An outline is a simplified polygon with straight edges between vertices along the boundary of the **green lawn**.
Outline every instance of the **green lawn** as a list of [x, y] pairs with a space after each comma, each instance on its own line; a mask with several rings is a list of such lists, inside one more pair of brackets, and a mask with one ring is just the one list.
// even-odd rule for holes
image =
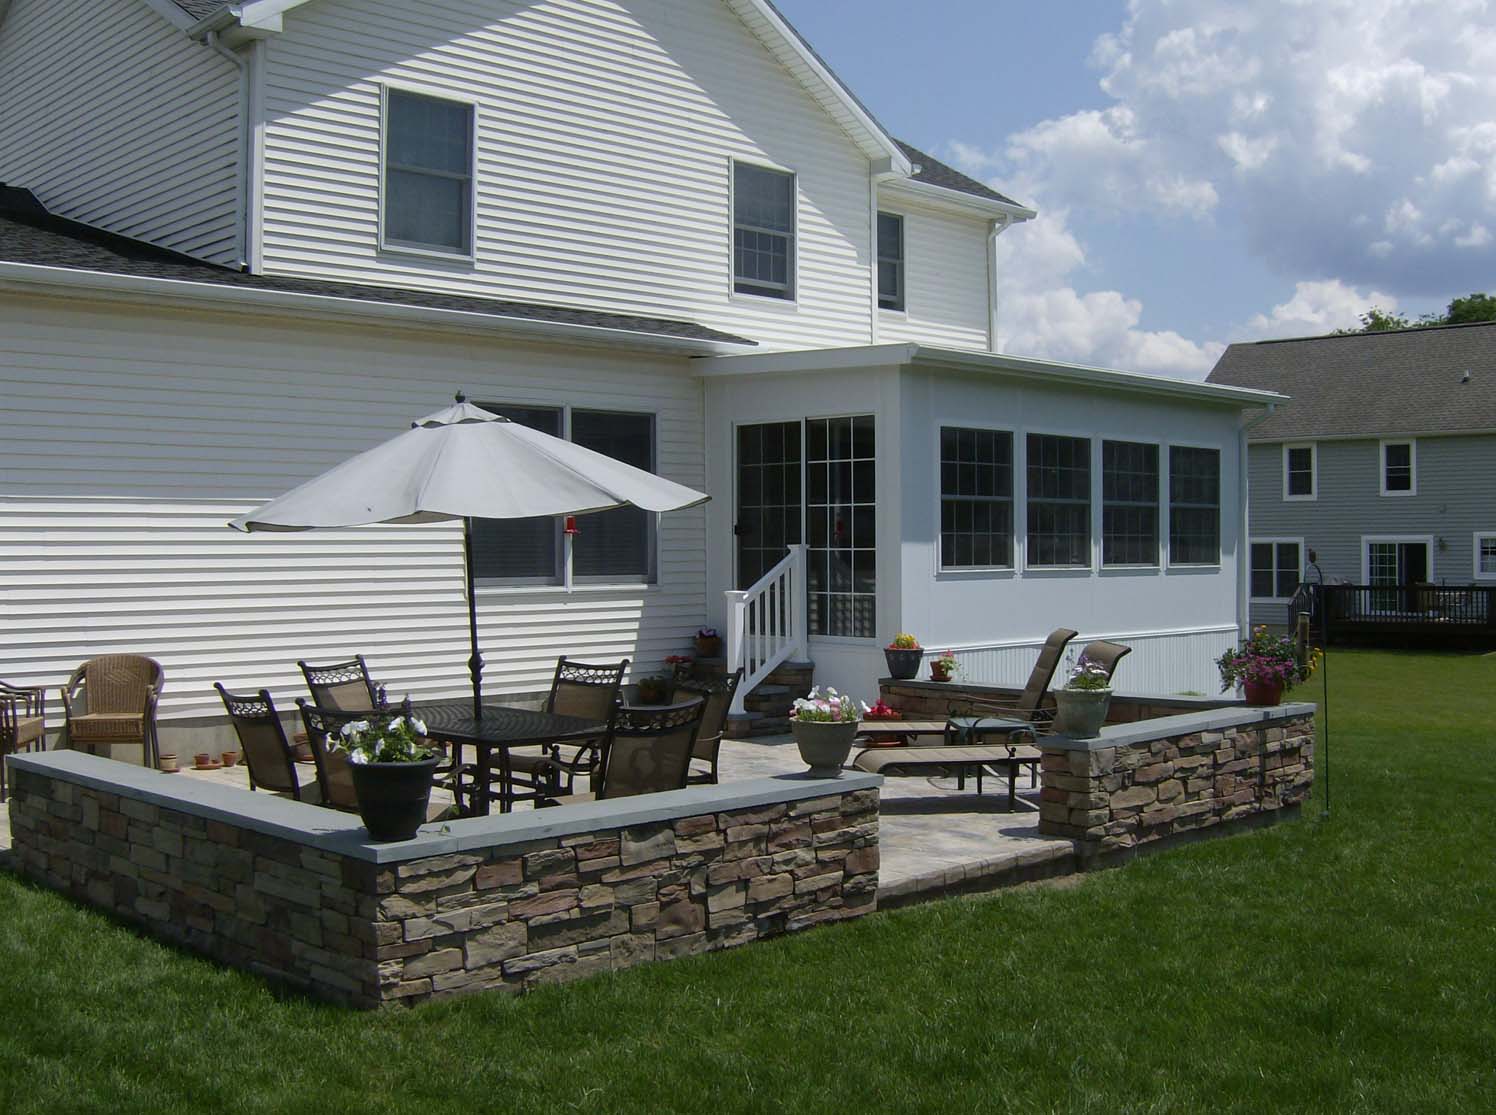
[[359, 1015], [279, 996], [259, 982], [163, 948], [65, 901], [0, 875], [0, 1112], [369, 1111], [1095, 1111], [1493, 1111], [1496, 1094], [1496, 658], [1335, 651], [1330, 658], [1334, 819], [1320, 822], [1321, 796], [1302, 822], [1159, 854], [1079, 883], [927, 905], [709, 957], [660, 965], [514, 999], [493, 996], [407, 1011]]

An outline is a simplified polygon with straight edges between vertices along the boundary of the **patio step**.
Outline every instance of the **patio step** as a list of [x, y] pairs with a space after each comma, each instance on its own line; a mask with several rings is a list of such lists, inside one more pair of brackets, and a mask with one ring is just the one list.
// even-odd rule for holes
[[767, 717], [784, 717], [788, 715], [797, 696], [789, 687], [765, 682], [748, 694], [744, 701], [745, 707], [751, 712]]
[[731, 719], [726, 732], [730, 739], [783, 734], [789, 731], [789, 715], [795, 700], [805, 696], [813, 685], [814, 664], [810, 662], [786, 662], [772, 672], [765, 680], [744, 698], [746, 716]]

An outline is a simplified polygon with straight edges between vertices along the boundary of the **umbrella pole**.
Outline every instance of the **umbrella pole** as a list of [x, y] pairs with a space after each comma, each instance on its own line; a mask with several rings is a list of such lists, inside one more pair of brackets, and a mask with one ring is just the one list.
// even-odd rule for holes
[[482, 720], [481, 678], [483, 663], [479, 650], [476, 599], [474, 585], [474, 572], [472, 526], [472, 518], [464, 518], [464, 556], [471, 652], [468, 662], [472, 685], [473, 703], [473, 715], [476, 720]]

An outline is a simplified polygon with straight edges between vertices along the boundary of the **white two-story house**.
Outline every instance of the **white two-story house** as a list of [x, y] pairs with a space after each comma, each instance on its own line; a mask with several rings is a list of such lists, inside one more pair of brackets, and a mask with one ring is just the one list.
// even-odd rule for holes
[[1034, 212], [893, 138], [765, 0], [0, 0], [0, 626], [0, 678], [56, 685], [84, 658], [111, 651], [147, 652], [165, 665], [167, 726], [220, 712], [210, 683], [298, 692], [296, 661], [364, 652], [396, 693], [461, 693], [466, 677], [462, 561], [456, 530], [422, 526], [244, 538], [224, 523], [443, 405], [457, 389], [499, 412], [711, 492], [707, 507], [658, 519], [628, 510], [584, 518], [575, 537], [548, 521], [482, 526], [479, 601], [491, 693], [540, 690], [558, 653], [656, 668], [703, 624], [726, 626], [755, 602], [736, 595], [804, 559], [794, 595], [818, 678], [871, 697], [885, 642], [902, 629], [959, 654], [972, 681], [1022, 679], [1040, 639], [1061, 624], [1132, 643], [1125, 688], [1166, 692], [1213, 689], [1213, 660], [1245, 620], [1243, 410], [1272, 398], [1263, 392], [1045, 362], [997, 352], [999, 238]]

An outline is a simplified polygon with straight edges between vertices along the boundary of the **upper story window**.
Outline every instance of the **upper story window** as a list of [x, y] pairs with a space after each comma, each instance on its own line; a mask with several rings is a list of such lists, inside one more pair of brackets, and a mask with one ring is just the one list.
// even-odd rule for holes
[[1013, 563], [1013, 435], [1005, 431], [943, 427], [940, 432], [941, 520], [940, 553], [942, 569], [1009, 568]]
[[1157, 566], [1159, 551], [1159, 504], [1160, 498], [1159, 447], [1155, 444], [1104, 441], [1102, 453], [1102, 566]]
[[1170, 565], [1214, 565], [1220, 562], [1220, 450], [1173, 446], [1170, 450]]
[[1029, 433], [1026, 438], [1027, 510], [1027, 566], [1032, 568], [1053, 567], [1089, 567], [1091, 563], [1091, 444], [1089, 439]]
[[905, 269], [904, 216], [880, 211], [877, 222], [878, 234], [878, 290], [879, 308], [902, 312], [905, 308]]
[[[628, 506], [578, 517], [579, 532], [572, 548], [573, 579], [610, 583], [648, 582], [654, 579], [655, 516]], [[520, 520], [474, 520], [474, 565], [477, 578], [515, 585], [559, 583], [563, 580], [561, 523], [553, 517]], [[655, 423], [653, 414], [574, 409], [569, 412], [569, 440], [642, 469], [655, 470]], [[559, 437], [567, 436], [568, 414], [562, 408], [484, 404], [489, 410], [531, 428]]]
[[1381, 442], [1381, 495], [1416, 495], [1416, 447], [1413, 441], [1389, 442]]
[[1285, 445], [1283, 450], [1284, 500], [1314, 500], [1317, 495], [1317, 457], [1316, 448], [1313, 444], [1305, 445]]
[[733, 228], [734, 288], [736, 292], [790, 300], [794, 299], [795, 221], [796, 178], [794, 174], [739, 162], [733, 162]]
[[382, 245], [390, 247], [464, 256], [472, 254], [473, 156], [474, 109], [472, 105], [388, 88], [386, 96]]

